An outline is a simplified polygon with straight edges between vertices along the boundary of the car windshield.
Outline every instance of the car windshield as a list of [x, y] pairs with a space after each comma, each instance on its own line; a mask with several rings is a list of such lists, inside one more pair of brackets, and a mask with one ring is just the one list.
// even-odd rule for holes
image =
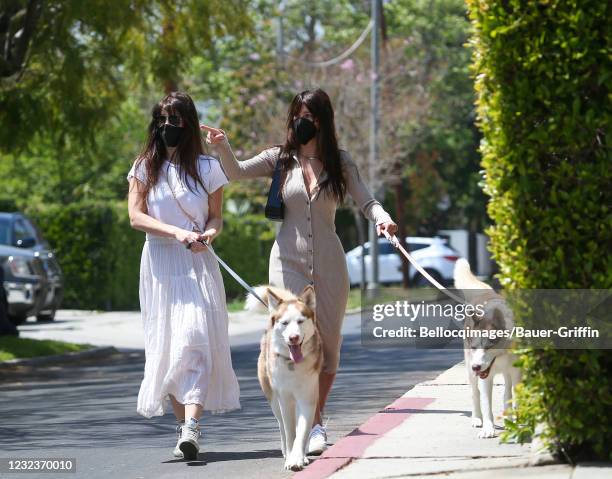
[[0, 244], [4, 244], [6, 245], [10, 244], [10, 222], [9, 220], [4, 218], [0, 218]]

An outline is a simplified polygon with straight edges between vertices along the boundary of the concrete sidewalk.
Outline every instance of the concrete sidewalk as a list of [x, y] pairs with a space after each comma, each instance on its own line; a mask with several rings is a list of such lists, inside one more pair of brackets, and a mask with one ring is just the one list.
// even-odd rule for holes
[[[471, 428], [471, 395], [464, 364], [460, 363], [431, 381], [421, 383], [338, 442], [303, 471], [295, 475], [294, 479], [345, 479], [414, 477], [481, 478], [494, 476], [498, 478], [557, 478], [570, 479], [612, 477], [611, 465], [578, 465], [575, 469], [568, 465], [556, 464], [534, 467], [529, 465], [532, 457], [529, 445], [501, 444], [498, 437], [490, 439], [477, 439], [479, 429]], [[500, 376], [495, 386], [493, 401], [496, 426], [501, 433], [501, 411], [503, 391], [503, 380]]]

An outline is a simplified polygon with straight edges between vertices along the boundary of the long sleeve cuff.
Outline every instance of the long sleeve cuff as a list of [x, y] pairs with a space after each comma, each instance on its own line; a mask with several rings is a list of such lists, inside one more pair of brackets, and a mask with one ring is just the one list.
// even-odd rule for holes
[[373, 221], [377, 225], [388, 222], [392, 222], [392, 218], [384, 209], [378, 200], [373, 199], [363, 205], [362, 210], [365, 216], [371, 221]]

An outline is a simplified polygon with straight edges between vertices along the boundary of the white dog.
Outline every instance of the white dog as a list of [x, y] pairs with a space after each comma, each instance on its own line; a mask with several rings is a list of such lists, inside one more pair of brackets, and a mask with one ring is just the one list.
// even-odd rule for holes
[[[285, 290], [269, 286], [256, 288], [257, 294], [268, 304], [269, 314], [269, 322], [261, 342], [261, 349], [258, 361], [258, 378], [263, 391], [279, 424], [282, 452], [285, 459], [285, 469], [296, 471], [301, 469], [310, 462], [306, 456], [309, 435], [312, 425], [318, 400], [319, 380], [323, 357], [321, 339], [315, 315], [315, 293], [313, 287], [308, 284], [298, 297]], [[246, 309], [253, 310], [261, 304], [254, 296], [248, 295]]]
[[[454, 273], [455, 288], [461, 289], [470, 303], [484, 305], [484, 314], [476, 314], [465, 319], [465, 328], [485, 332], [490, 337], [466, 338], [464, 342], [464, 353], [468, 376], [472, 389], [472, 427], [483, 427], [478, 438], [490, 438], [496, 436], [492, 408], [492, 391], [495, 374], [502, 374], [504, 378], [504, 409], [509, 408], [513, 405], [515, 385], [521, 380], [520, 370], [513, 365], [517, 358], [509, 352], [510, 340], [504, 337], [499, 337], [499, 332], [512, 330], [513, 324], [513, 315], [503, 298], [488, 285], [480, 281], [472, 274], [469, 263], [464, 258], [456, 262]], [[464, 290], [479, 290], [471, 293]]]

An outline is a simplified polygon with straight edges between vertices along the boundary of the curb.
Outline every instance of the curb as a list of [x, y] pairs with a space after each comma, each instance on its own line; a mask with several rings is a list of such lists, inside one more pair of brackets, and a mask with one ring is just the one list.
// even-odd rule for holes
[[324, 479], [347, 466], [363, 452], [370, 445], [385, 434], [399, 425], [416, 411], [424, 409], [432, 403], [435, 399], [421, 397], [415, 398], [402, 396], [372, 416], [365, 422], [338, 441], [303, 470], [293, 475], [293, 479]]
[[103, 358], [119, 352], [115, 347], [109, 346], [111, 347], [95, 347], [87, 350], [54, 355], [41, 356], [32, 358], [5, 360], [0, 362], [0, 369], [13, 369], [20, 366], [46, 365], [51, 363], [58, 364], [81, 359]]

